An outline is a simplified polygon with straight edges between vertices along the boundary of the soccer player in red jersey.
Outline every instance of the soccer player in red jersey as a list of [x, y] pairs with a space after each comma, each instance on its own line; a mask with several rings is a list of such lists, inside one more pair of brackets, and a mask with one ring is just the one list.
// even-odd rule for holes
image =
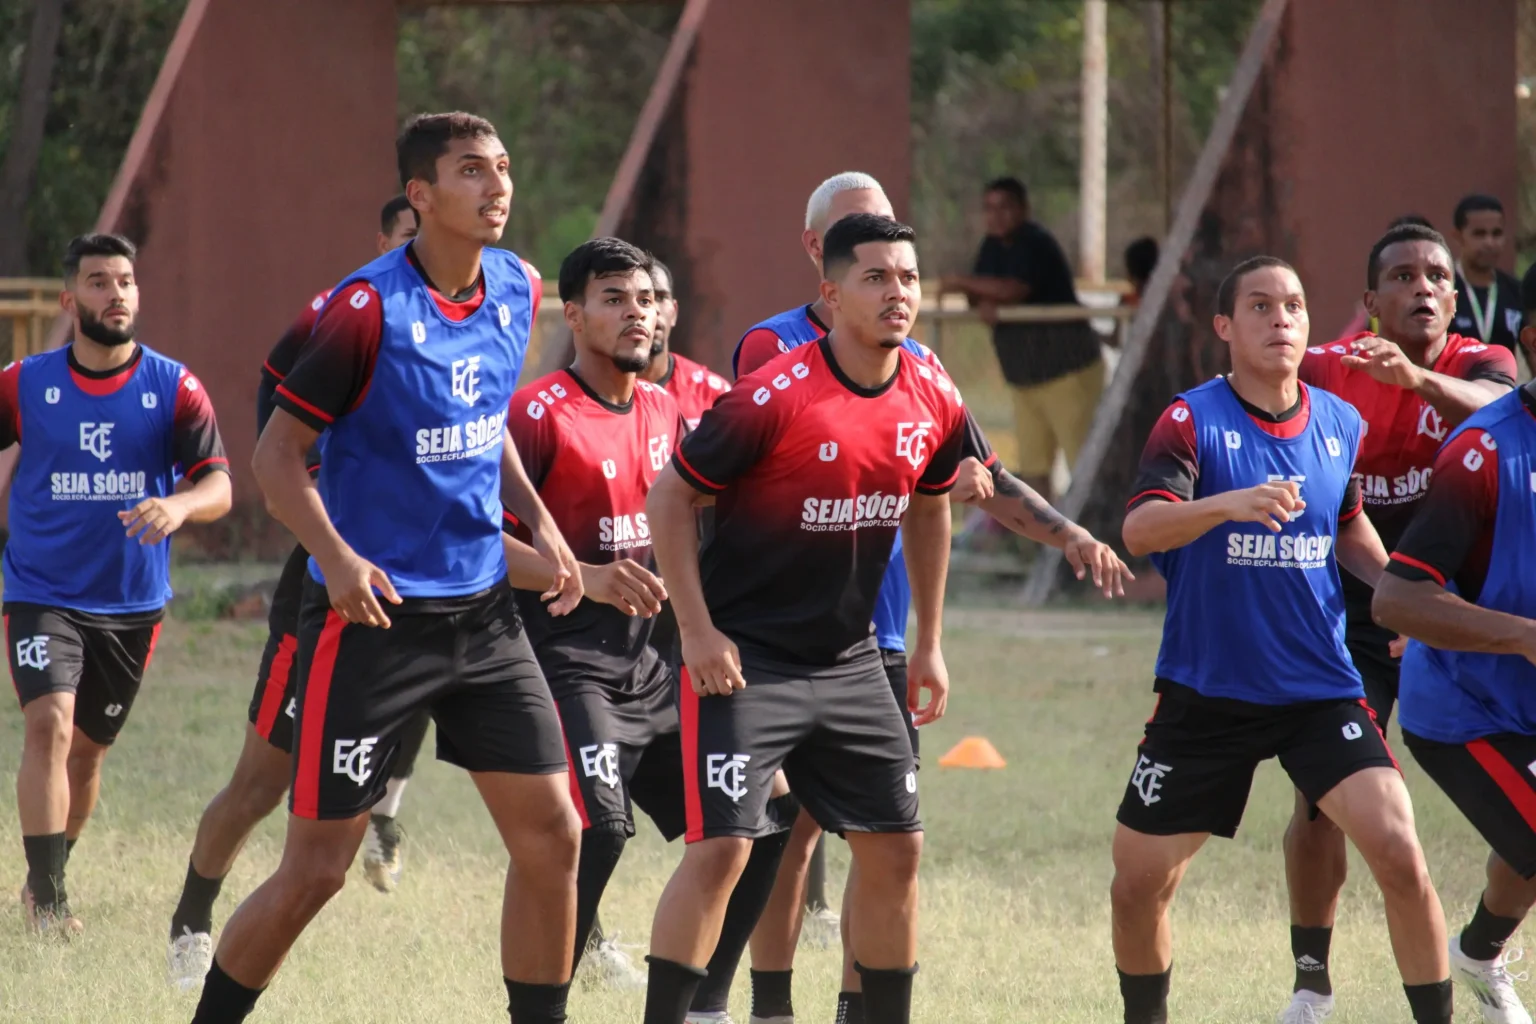
[[[1382, 622], [1414, 638], [1403, 658], [1400, 720], [1405, 742], [1419, 763], [1492, 848], [1486, 863], [1486, 884], [1471, 919], [1450, 944], [1450, 961], [1457, 978], [1476, 994], [1483, 1019], [1490, 1024], [1532, 1024], [1507, 968], [1506, 944], [1536, 904], [1536, 783], [1528, 768], [1536, 758], [1536, 605], [1530, 583], [1536, 508], [1531, 441], [1536, 434], [1536, 389], [1528, 385], [1475, 414], [1439, 451], [1427, 494], [1395, 550], [1375, 594], [1374, 611]], [[1536, 270], [1532, 268], [1522, 285], [1527, 326], [1536, 303]], [[1528, 355], [1536, 345], [1536, 327], [1525, 326], [1519, 338]]]
[[[966, 425], [960, 397], [948, 378], [901, 349], [921, 299], [913, 232], [889, 218], [861, 215], [841, 220], [826, 236], [824, 296], [837, 315], [837, 329], [821, 342], [781, 356], [716, 404], [653, 487], [647, 505], [657, 558], [677, 615], [686, 670], [681, 689], [689, 848], [658, 905], [652, 936], [645, 1024], [680, 1024], [718, 937], [729, 891], [747, 862], [752, 840], [775, 829], [765, 814], [776, 770], [784, 768], [792, 791], [825, 829], [846, 835], [859, 866], [853, 891], [852, 943], [863, 979], [868, 1017], [883, 1022], [907, 1022], [916, 960], [917, 869], [921, 848], [915, 764], [904, 711], [891, 692], [869, 623], [897, 528], [905, 531], [919, 633], [910, 663], [908, 699], [926, 722], [942, 717], [949, 689], [939, 642], [949, 537], [948, 493], [957, 474]], [[715, 530], [700, 553], [693, 510], [714, 498]]]
[[8, 364], [0, 374], [0, 449], [22, 444], [8, 505], [12, 539], [4, 551], [4, 623], [11, 676], [25, 722], [15, 788], [27, 872], [22, 897], [30, 930], [68, 938], [83, 929], [67, 901], [65, 865], [98, 800], [103, 762], [125, 725], [153, 654], [170, 589], [170, 536], [186, 523], [210, 523], [230, 510], [231, 491], [227, 460], [208, 393], [185, 367], [135, 341], [139, 298], [133, 243], [117, 235], [91, 234], [73, 238], [63, 259], [64, 287], [59, 304], [73, 323], [69, 345]]
[[650, 354], [650, 362], [640, 378], [665, 388], [675, 398], [690, 430], [696, 427], [705, 410], [712, 406], [719, 395], [730, 389], [730, 383], [703, 364], [671, 351], [670, 340], [677, 322], [679, 310], [672, 273], [661, 261], [655, 259], [652, 270], [657, 308], [657, 327]]
[[[200, 819], [181, 896], [172, 917], [167, 955], [168, 981], [186, 992], [202, 983], [212, 956], [212, 912], [225, 878], [254, 827], [274, 811], [289, 788], [296, 681], [295, 658], [300, 598], [309, 552], [297, 544], [285, 564], [270, 604], [268, 637], [248, 713], [249, 723], [234, 771], [226, 787], [211, 800]], [[376, 886], [398, 879], [398, 829], [392, 820], [430, 719], [422, 713], [413, 724], [392, 770], [388, 794], [370, 818], [369, 842], [365, 844], [365, 872]], [[308, 342], [330, 290], [315, 295], [265, 358], [257, 400], [258, 434], [272, 416], [276, 391]], [[404, 243], [416, 235], [416, 217], [405, 195], [391, 198], [382, 208], [377, 244], [380, 255]], [[317, 453], [312, 452], [312, 470], [318, 471]]]
[[[1306, 351], [1299, 379], [1351, 402], [1367, 425], [1356, 467], [1366, 508], [1387, 549], [1395, 547], [1430, 486], [1436, 452], [1449, 430], [1513, 387], [1516, 367], [1509, 350], [1448, 332], [1455, 310], [1454, 265], [1444, 240], [1434, 229], [1410, 223], [1390, 228], [1370, 250], [1364, 306], [1379, 325], [1379, 336], [1366, 332]], [[1333, 997], [1328, 965], [1332, 926], [1347, 867], [1344, 835], [1299, 794], [1285, 841], [1292, 918], [1291, 941], [1296, 968], [1290, 1013], [1299, 1014], [1303, 1002], [1314, 1015], [1330, 1013]], [[1371, 621], [1372, 586], [1346, 572], [1343, 576], [1347, 620], [1346, 645], [1363, 678], [1368, 703], [1384, 729], [1397, 696], [1399, 665], [1393, 633]]]
[[[686, 831], [684, 771], [673, 666], [648, 642], [667, 592], [652, 570], [645, 498], [687, 428], [670, 393], [636, 377], [648, 365], [656, 310], [648, 254], [619, 239], [601, 238], [581, 245], [562, 264], [560, 288], [576, 351], [574, 364], [521, 388], [513, 398], [508, 424], [527, 471], [577, 556], [587, 598], [567, 615], [553, 616], [539, 597], [552, 583], [548, 565], [528, 544], [527, 530], [515, 528], [508, 554], [509, 570], [533, 647], [558, 704], [571, 768], [571, 791], [584, 828], [578, 879], [576, 960], [581, 961], [607, 883], [635, 829], [631, 805], [646, 811], [669, 842]], [[718, 957], [728, 978], [771, 888], [787, 833], [785, 828], [755, 844], [742, 880], [735, 888]], [[600, 939], [589, 948], [595, 969], [612, 986], [645, 979], [613, 943]]]
[[[300, 615], [294, 771], [284, 855], [274, 874], [244, 901], [225, 925], [193, 1019], [196, 1024], [244, 1020], [304, 929], [343, 885], [410, 718], [429, 707], [437, 725], [437, 757], [469, 772], [510, 855], [501, 918], [501, 963], [512, 1024], [557, 1024], [565, 1019], [573, 939], [579, 822], [570, 798], [559, 716], [524, 632], [506, 575], [501, 507], [521, 517], [553, 572], [552, 611], [574, 608], [583, 593], [574, 558], [523, 468], [504, 425], [532, 327], [533, 280], [514, 254], [494, 247], [505, 227], [512, 191], [507, 152], [490, 123], [467, 113], [414, 117], [396, 140], [401, 180], [419, 220], [418, 236], [351, 274], [332, 294], [301, 357], [277, 391], [278, 406], [259, 440], [252, 466], [274, 513], [312, 553]], [[322, 432], [326, 435], [318, 481], [308, 473], [307, 454]]]

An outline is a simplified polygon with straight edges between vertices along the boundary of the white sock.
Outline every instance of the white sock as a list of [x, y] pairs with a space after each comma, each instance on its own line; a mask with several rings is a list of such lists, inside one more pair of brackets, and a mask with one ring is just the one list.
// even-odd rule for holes
[[394, 778], [387, 783], [386, 794], [373, 807], [371, 813], [392, 818], [397, 817], [405, 788], [410, 779], [407, 778]]

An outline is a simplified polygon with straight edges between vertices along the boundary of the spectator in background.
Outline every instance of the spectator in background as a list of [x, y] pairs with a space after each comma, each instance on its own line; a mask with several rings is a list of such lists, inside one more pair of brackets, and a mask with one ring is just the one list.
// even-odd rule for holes
[[1104, 383], [1105, 370], [1099, 339], [1086, 320], [1058, 323], [998, 323], [997, 307], [1013, 305], [1078, 305], [1071, 267], [1053, 235], [1031, 219], [1026, 187], [1014, 177], [990, 181], [983, 192], [987, 236], [981, 245], [972, 275], [942, 277], [939, 292], [962, 292], [992, 329], [1001, 370], [1012, 390], [1017, 444], [1014, 468], [1018, 476], [1043, 496], [1051, 493], [1050, 479], [1057, 449], [1063, 450], [1069, 463], [1074, 462], [1090, 426]]
[[1497, 267], [1504, 254], [1506, 239], [1504, 210], [1498, 199], [1490, 195], [1472, 194], [1463, 198], [1455, 209], [1453, 222], [1459, 255], [1456, 267], [1457, 306], [1452, 328], [1456, 333], [1518, 352], [1517, 339], [1523, 324], [1519, 281]]
[[1159, 259], [1159, 247], [1157, 241], [1149, 236], [1143, 236], [1130, 243], [1124, 251], [1123, 261], [1127, 278], [1133, 289], [1123, 300], [1124, 305], [1139, 306], [1143, 293]]

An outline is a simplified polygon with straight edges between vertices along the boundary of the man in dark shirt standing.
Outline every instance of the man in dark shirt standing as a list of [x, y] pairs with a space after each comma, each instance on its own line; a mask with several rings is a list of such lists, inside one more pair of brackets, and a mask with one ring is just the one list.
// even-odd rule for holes
[[993, 338], [1002, 372], [1012, 390], [1018, 451], [1014, 461], [1019, 478], [1042, 495], [1050, 495], [1050, 476], [1058, 448], [1073, 463], [1090, 427], [1104, 381], [1105, 370], [1098, 338], [1086, 321], [1041, 324], [997, 323], [996, 315], [999, 305], [1078, 305], [1070, 265], [1054, 237], [1031, 217], [1025, 186], [1015, 178], [1000, 178], [989, 183], [983, 193], [987, 235], [980, 248], [972, 275], [941, 278], [940, 292], [964, 292], [984, 321], [993, 324]]
[[1518, 352], [1517, 340], [1523, 323], [1520, 281], [1498, 268], [1506, 246], [1505, 214], [1501, 202], [1491, 195], [1473, 194], [1463, 198], [1454, 210], [1453, 222], [1459, 254], [1456, 270], [1457, 305], [1453, 328], [1456, 333], [1493, 345], [1498, 345], [1513, 353]]

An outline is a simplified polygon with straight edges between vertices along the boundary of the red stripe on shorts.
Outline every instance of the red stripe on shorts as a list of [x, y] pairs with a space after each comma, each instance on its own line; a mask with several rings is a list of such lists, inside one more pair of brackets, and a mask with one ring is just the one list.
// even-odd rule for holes
[[262, 698], [255, 727], [258, 734], [263, 740], [270, 739], [271, 731], [282, 709], [284, 696], [296, 653], [297, 637], [291, 634], [284, 634], [275, 653], [264, 685]]
[[698, 710], [699, 696], [694, 692], [689, 671], [686, 667], [681, 670], [680, 687], [680, 732], [682, 745], [686, 827], [685, 842], [696, 842], [705, 838], [699, 777], [698, 734], [699, 720]]
[[1536, 793], [1525, 781], [1520, 769], [1514, 766], [1485, 739], [1479, 739], [1466, 744], [1466, 749], [1491, 777], [1510, 801], [1529, 827], [1536, 831]]
[[1366, 698], [1361, 698], [1359, 702], [1360, 706], [1365, 709], [1371, 721], [1382, 738], [1384, 747], [1395, 768], [1401, 773], [1402, 769], [1386, 737], [1385, 731], [1381, 726]]
[[320, 779], [322, 770], [326, 709], [342, 632], [347, 623], [333, 611], [328, 611], [324, 627], [318, 639], [306, 681], [304, 703], [300, 711], [299, 759], [293, 789], [293, 813], [301, 817], [312, 819], [318, 818]]
[[162, 623], [158, 622], [153, 626], [148, 648], [144, 660], [143, 670], [147, 672], [153, 657], [160, 634]]

